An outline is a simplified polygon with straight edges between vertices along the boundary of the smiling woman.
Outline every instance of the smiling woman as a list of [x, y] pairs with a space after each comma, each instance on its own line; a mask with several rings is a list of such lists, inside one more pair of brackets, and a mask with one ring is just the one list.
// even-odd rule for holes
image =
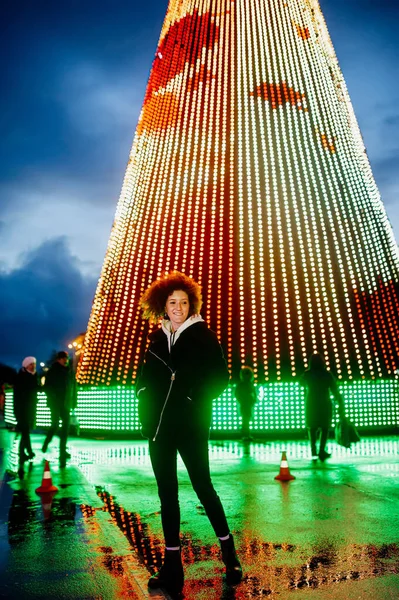
[[161, 327], [150, 335], [150, 342], [136, 387], [143, 436], [149, 438], [149, 448], [152, 465], [157, 482], [161, 506], [162, 523], [166, 547], [164, 563], [159, 573], [149, 579], [149, 588], [165, 587], [172, 593], [181, 592], [184, 581], [180, 550], [180, 517], [178, 496], [177, 457], [179, 453], [188, 471], [191, 482], [221, 544], [222, 558], [226, 566], [226, 578], [229, 583], [238, 583], [242, 576], [241, 567], [234, 548], [234, 542], [227, 523], [223, 507], [211, 481], [208, 451], [208, 439], [212, 413], [212, 399], [222, 393], [228, 383], [229, 375], [220, 345], [215, 334], [206, 325], [199, 313], [202, 304], [200, 287], [194, 280], [179, 272], [175, 271], [152, 283], [140, 301], [145, 318], [155, 321], [162, 317]]

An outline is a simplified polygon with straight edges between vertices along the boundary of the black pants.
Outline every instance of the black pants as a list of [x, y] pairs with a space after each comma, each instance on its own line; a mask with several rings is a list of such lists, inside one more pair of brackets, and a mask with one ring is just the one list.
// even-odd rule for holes
[[161, 503], [161, 517], [166, 547], [176, 547], [180, 545], [180, 512], [178, 496], [177, 461], [177, 453], [178, 451], [186, 467], [194, 490], [204, 508], [217, 537], [223, 537], [229, 535], [229, 529], [223, 507], [211, 481], [208, 450], [208, 440], [194, 440], [188, 437], [183, 439], [165, 439], [153, 441], [149, 440], [149, 448], [151, 461], [158, 487], [158, 492]]
[[18, 424], [18, 429], [21, 435], [19, 447], [19, 463], [22, 465], [24, 461], [25, 453], [25, 449], [29, 456], [33, 454], [32, 449], [30, 435], [30, 426], [29, 422], [19, 421]]
[[253, 417], [253, 405], [240, 402], [240, 412], [242, 420], [242, 425], [241, 432], [243, 436], [248, 436], [250, 433], [250, 422]]
[[54, 435], [58, 432], [59, 428], [59, 422], [61, 419], [61, 426], [59, 434], [60, 440], [60, 456], [65, 455], [69, 425], [70, 417], [70, 410], [63, 407], [57, 406], [50, 406], [51, 418], [51, 425], [46, 436], [44, 444], [46, 448], [51, 441]]
[[[324, 452], [328, 437], [329, 428], [309, 428], [309, 437], [311, 445], [311, 449], [312, 455], [316, 455]], [[317, 450], [317, 446], [316, 446], [318, 438], [319, 430], [320, 432], [320, 438], [319, 453]]]

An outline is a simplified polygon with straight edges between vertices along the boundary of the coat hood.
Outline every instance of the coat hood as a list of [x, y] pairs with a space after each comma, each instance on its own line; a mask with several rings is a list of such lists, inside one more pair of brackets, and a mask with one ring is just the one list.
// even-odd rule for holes
[[167, 319], [163, 319], [161, 325], [163, 330], [167, 337], [168, 341], [168, 345], [169, 351], [181, 334], [181, 333], [187, 329], [192, 325], [196, 323], [204, 321], [201, 315], [193, 315], [186, 320], [175, 332], [172, 331], [172, 327], [171, 322]]

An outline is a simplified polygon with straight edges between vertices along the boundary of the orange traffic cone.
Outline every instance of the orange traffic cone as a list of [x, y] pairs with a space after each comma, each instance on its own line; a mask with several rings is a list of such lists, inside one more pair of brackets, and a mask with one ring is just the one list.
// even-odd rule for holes
[[287, 481], [294, 480], [295, 478], [292, 474], [291, 476], [289, 469], [287, 460], [286, 453], [287, 452], [283, 451], [282, 456], [279, 475], [276, 476], [275, 479], [281, 481]]
[[51, 472], [50, 471], [49, 463], [46, 459], [45, 463], [45, 467], [43, 476], [42, 481], [42, 485], [35, 490], [37, 494], [53, 492], [57, 492], [58, 488], [52, 484]]

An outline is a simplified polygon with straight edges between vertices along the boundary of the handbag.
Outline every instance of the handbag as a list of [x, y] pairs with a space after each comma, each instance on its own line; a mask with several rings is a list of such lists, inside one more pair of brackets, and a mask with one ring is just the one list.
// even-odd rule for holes
[[350, 448], [352, 443], [356, 443], [360, 441], [360, 437], [353, 423], [349, 419], [345, 417], [341, 417], [340, 421], [336, 424], [335, 429], [335, 439], [338, 444], [346, 448]]

